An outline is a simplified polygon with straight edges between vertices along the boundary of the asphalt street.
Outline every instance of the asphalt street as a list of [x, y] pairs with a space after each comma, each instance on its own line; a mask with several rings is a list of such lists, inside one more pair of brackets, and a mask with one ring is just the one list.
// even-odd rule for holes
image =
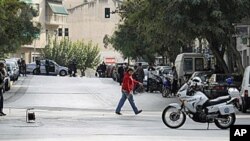
[[[8, 115], [4, 117], [0, 117], [0, 140], [12, 141], [52, 141], [56, 140], [65, 141], [81, 141], [85, 140], [92, 141], [100, 140], [117, 141], [129, 140], [144, 141], [161, 141], [165, 140], [172, 141], [198, 141], [202, 140], [207, 141], [229, 141], [229, 130], [221, 130], [212, 123], [207, 131], [207, 124], [195, 123], [188, 118], [184, 126], [178, 129], [171, 129], [166, 127], [161, 120], [161, 114], [163, 110], [169, 103], [178, 101], [174, 98], [162, 98], [161, 93], [143, 93], [135, 95], [134, 99], [138, 108], [144, 111], [140, 114], [135, 116], [128, 102], [126, 102], [122, 110], [123, 116], [115, 115], [114, 111], [117, 105], [121, 95], [119, 84], [108, 78], [72, 77], [46, 76], [38, 76], [28, 75], [28, 77], [21, 77], [19, 81], [15, 83], [10, 91], [4, 94], [5, 101], [4, 106], [4, 112]], [[236, 124], [250, 124], [250, 113], [244, 114], [237, 112], [237, 117]], [[31, 123], [26, 123], [26, 108], [35, 108], [29, 112], [34, 112], [36, 116], [36, 120]]]

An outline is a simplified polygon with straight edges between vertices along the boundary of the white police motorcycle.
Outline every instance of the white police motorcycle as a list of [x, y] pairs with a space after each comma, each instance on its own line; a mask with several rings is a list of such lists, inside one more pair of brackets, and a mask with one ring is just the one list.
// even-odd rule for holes
[[162, 119], [165, 125], [171, 128], [179, 128], [185, 123], [187, 114], [193, 121], [203, 123], [208, 123], [208, 129], [209, 127], [209, 123], [214, 123], [219, 128], [224, 129], [228, 128], [235, 123], [236, 118], [235, 114], [234, 105], [233, 105], [236, 100], [235, 93], [239, 93], [237, 89], [233, 88], [229, 88], [228, 93], [229, 91], [229, 96], [222, 96], [212, 100], [209, 100], [205, 94], [199, 90], [199, 86], [203, 85], [201, 80], [199, 77], [195, 77], [190, 81], [182, 86], [178, 91], [177, 96], [181, 103], [172, 103], [167, 106], [164, 110], [162, 114]]

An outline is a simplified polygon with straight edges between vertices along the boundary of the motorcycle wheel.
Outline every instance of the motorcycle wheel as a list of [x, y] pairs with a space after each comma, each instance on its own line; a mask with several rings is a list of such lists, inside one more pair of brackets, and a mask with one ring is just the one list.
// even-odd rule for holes
[[236, 118], [234, 113], [229, 115], [220, 116], [219, 119], [217, 119], [215, 120], [215, 124], [218, 128], [222, 129], [226, 129], [230, 127], [232, 125], [234, 125]]
[[180, 127], [184, 124], [186, 120], [186, 116], [184, 112], [183, 111], [179, 111], [176, 107], [170, 106], [169, 106], [165, 108], [162, 114], [162, 119], [165, 125], [170, 128], [174, 128], [175, 129]]

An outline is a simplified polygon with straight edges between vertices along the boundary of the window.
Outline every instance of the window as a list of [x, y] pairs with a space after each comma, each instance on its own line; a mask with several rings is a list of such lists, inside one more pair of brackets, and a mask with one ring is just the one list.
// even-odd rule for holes
[[192, 72], [193, 70], [193, 59], [191, 58], [185, 58], [184, 61], [184, 72]]
[[67, 28], [65, 28], [65, 35], [63, 36], [69, 36], [69, 29]]
[[62, 36], [62, 28], [59, 28], [58, 31], [58, 36]]
[[204, 69], [204, 65], [203, 58], [195, 58], [195, 71], [203, 71]]

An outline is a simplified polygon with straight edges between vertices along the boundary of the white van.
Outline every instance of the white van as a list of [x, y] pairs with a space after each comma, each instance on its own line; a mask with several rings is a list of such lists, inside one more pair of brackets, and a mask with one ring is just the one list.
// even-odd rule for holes
[[181, 85], [196, 71], [203, 71], [205, 67], [205, 58], [203, 54], [197, 53], [182, 53], [177, 56], [175, 61], [175, 65], [179, 80], [180, 85]]
[[244, 74], [242, 82], [240, 94], [241, 94], [242, 100], [241, 109], [243, 113], [246, 113], [246, 110], [250, 108], [250, 93], [249, 95], [250, 89], [250, 66], [249, 66], [245, 68]]

